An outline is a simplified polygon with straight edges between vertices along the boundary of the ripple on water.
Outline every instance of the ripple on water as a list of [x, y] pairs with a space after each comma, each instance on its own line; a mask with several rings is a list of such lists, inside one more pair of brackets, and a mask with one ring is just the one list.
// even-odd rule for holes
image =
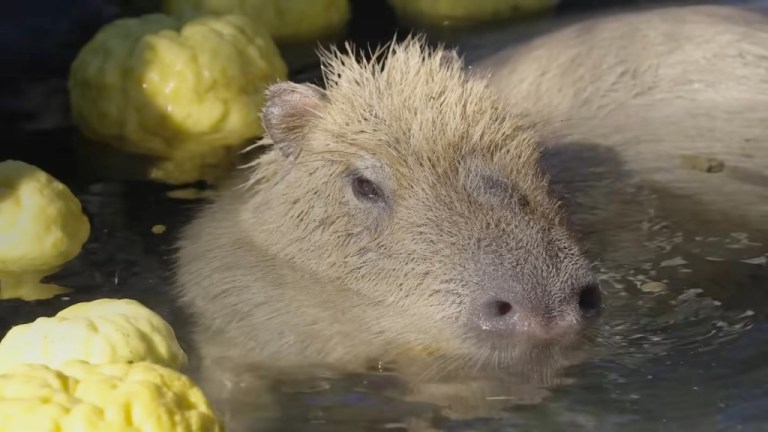
[[[442, 430], [586, 430], [759, 430], [768, 428], [768, 331], [768, 291], [768, 278], [766, 233], [749, 234], [715, 229], [705, 235], [695, 229], [680, 229], [680, 224], [651, 215], [641, 223], [642, 240], [629, 244], [615, 243], [611, 246], [622, 249], [616, 258], [607, 252], [595, 263], [607, 304], [598, 338], [597, 351], [591, 359], [567, 371], [568, 384], [553, 387], [542, 403], [508, 405], [501, 416], [449, 419], [401, 402], [403, 395], [374, 388], [361, 389], [371, 376], [345, 377], [321, 392], [326, 395], [318, 398], [296, 398], [287, 403], [299, 412], [315, 414], [291, 422], [290, 430], [303, 430], [318, 421], [327, 426], [363, 430], [379, 430], [399, 427], [396, 419], [414, 415], [431, 417], [430, 423]], [[372, 406], [376, 413], [388, 412], [386, 420], [371, 413]], [[645, 257], [641, 262], [627, 260], [628, 256]], [[628, 224], [622, 230], [637, 230]], [[638, 238], [617, 235], [616, 239]]]
[[[650, 214], [639, 222], [615, 228], [643, 234], [639, 237], [616, 235], [616, 243], [607, 242], [616, 253], [601, 253], [595, 265], [607, 305], [592, 358], [566, 371], [567, 384], [552, 388], [541, 403], [515, 404], [511, 399], [498, 417], [447, 419], [428, 404], [413, 402], [407, 396], [407, 385], [394, 373], [374, 373], [287, 380], [274, 388], [280, 430], [405, 430], [408, 419], [421, 418], [443, 430], [670, 430], [759, 429], [768, 423], [768, 284], [766, 233], [730, 231], [694, 232], [672, 219]], [[93, 222], [93, 238], [81, 256], [57, 277], [78, 291], [71, 296], [39, 303], [37, 308], [20, 308], [14, 302], [1, 304], [3, 321], [8, 325], [54, 312], [68, 304], [103, 296], [125, 296], [139, 299], [162, 313], [178, 330], [182, 342], [187, 333], [183, 316], [167, 290], [167, 256], [185, 203], [166, 200], [161, 192], [127, 188], [94, 189], [80, 196]], [[237, 403], [247, 407], [259, 397], [244, 391]], [[169, 226], [168, 232], [157, 236], [150, 229], [159, 222]], [[480, 403], [504, 405], [504, 394]]]

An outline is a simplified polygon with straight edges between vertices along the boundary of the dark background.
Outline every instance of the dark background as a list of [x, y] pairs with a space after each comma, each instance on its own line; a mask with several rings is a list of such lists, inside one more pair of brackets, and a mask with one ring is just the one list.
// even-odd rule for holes
[[[69, 177], [77, 173], [70, 172], [73, 166], [62, 161], [71, 159], [71, 146], [61, 131], [69, 126], [69, 115], [67, 111], [66, 78], [69, 66], [80, 48], [105, 24], [119, 17], [141, 15], [159, 10], [159, 0], [32, 0], [8, 3], [0, 19], [0, 75], [0, 117], [4, 138], [0, 150], [0, 159], [15, 158], [34, 163], [55, 175]], [[352, 12], [347, 38], [359, 46], [373, 45], [390, 40], [394, 34], [405, 35], [410, 29], [400, 26], [393, 11], [385, 0], [351, 0]], [[555, 13], [561, 14], [620, 6], [647, 4], [691, 3], [693, 1], [653, 0], [561, 0]], [[303, 77], [312, 73], [311, 69], [292, 70], [292, 77]]]

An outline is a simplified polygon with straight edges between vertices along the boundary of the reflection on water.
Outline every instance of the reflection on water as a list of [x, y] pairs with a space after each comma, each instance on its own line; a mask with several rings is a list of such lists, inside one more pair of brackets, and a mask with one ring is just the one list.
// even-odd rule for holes
[[[682, 428], [759, 430], [768, 426], [768, 366], [768, 231], [756, 229], [745, 231], [731, 225], [707, 225], [708, 231], [700, 231], [690, 219], [690, 207], [678, 208], [652, 190], [637, 191], [627, 200], [640, 199], [645, 212], [626, 212], [627, 219], [606, 225], [603, 234], [583, 233], [600, 276], [606, 307], [599, 331], [595, 354], [565, 373], [566, 382], [545, 392], [529, 387], [506, 392], [499, 376], [491, 394], [476, 402], [478, 417], [448, 418], [430, 405], [410, 400], [407, 385], [392, 371], [343, 376], [290, 377], [266, 387], [240, 393], [236, 403], [256, 417], [275, 412], [278, 430], [405, 430], [411, 417], [443, 430], [593, 430], [678, 430]], [[57, 281], [79, 288], [72, 296], [37, 303], [34, 307], [18, 302], [0, 302], [0, 322], [5, 330], [9, 325], [56, 311], [72, 303], [104, 296], [126, 296], [139, 299], [160, 312], [176, 326], [184, 343], [186, 321], [168, 293], [166, 269], [173, 237], [194, 204], [166, 199], [162, 190], [142, 185], [99, 184], [80, 191], [80, 196], [93, 222], [93, 237], [82, 256], [60, 273]], [[150, 227], [161, 222], [170, 228], [162, 235], [153, 234]], [[275, 392], [269, 404], [264, 405], [263, 391]], [[519, 400], [520, 394], [529, 394], [530, 400]], [[262, 413], [250, 404], [258, 400]]]

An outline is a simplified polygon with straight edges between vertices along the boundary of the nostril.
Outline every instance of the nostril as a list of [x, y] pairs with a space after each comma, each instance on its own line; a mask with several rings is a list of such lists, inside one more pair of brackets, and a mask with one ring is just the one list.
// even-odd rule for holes
[[595, 315], [600, 311], [601, 305], [601, 296], [599, 288], [595, 285], [588, 285], [581, 290], [579, 297], [579, 307], [583, 315], [590, 317]]
[[512, 303], [499, 297], [494, 296], [489, 298], [487, 297], [483, 298], [477, 303], [473, 303], [471, 318], [473, 325], [479, 325], [479, 328], [485, 331], [495, 332], [503, 334], [507, 334], [514, 331], [518, 322], [515, 315], [516, 311]]
[[510, 313], [512, 309], [512, 305], [508, 302], [504, 301], [493, 301], [490, 306], [491, 312], [493, 317], [502, 317]]

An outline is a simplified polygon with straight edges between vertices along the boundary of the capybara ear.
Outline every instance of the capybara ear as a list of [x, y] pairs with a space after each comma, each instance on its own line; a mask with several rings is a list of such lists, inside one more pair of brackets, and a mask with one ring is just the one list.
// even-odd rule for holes
[[287, 158], [296, 158], [300, 150], [300, 143], [308, 121], [316, 116], [325, 99], [325, 92], [319, 87], [309, 84], [301, 84], [285, 81], [270, 86], [267, 90], [267, 100], [262, 113], [262, 120], [266, 132], [282, 155]]

